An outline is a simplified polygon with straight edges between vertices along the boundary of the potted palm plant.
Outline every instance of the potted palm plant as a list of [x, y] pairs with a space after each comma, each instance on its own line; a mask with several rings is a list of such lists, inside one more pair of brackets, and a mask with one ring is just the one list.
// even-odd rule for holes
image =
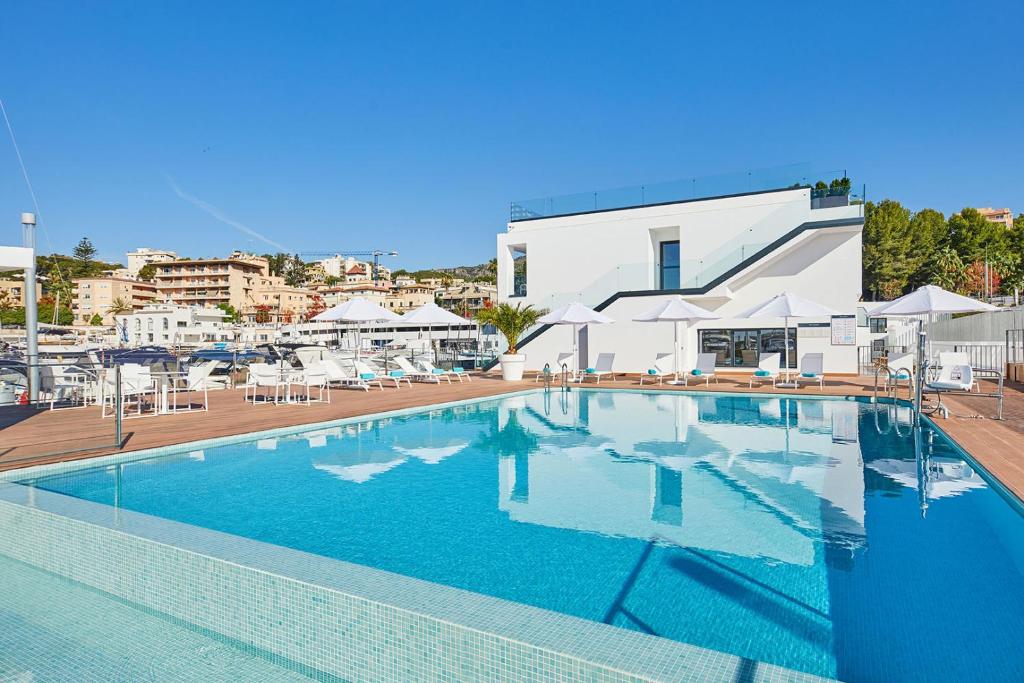
[[527, 329], [538, 323], [538, 319], [546, 312], [534, 308], [530, 305], [518, 304], [514, 306], [507, 303], [503, 303], [491, 308], [485, 308], [478, 313], [477, 318], [483, 324], [491, 324], [504, 336], [508, 344], [508, 350], [503, 354], [499, 356], [503, 379], [509, 381], [517, 381], [522, 379], [526, 359], [525, 355], [517, 353], [517, 347], [520, 339]]

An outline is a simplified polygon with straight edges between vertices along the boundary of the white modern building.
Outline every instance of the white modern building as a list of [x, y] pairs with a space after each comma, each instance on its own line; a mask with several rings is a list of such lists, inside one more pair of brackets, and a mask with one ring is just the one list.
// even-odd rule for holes
[[[614, 324], [588, 326], [581, 331], [580, 366], [592, 365], [600, 352], [614, 352], [616, 372], [640, 372], [650, 367], [657, 356], [673, 349], [673, 325], [666, 323], [636, 323], [631, 320], [674, 293], [723, 317], [688, 327], [684, 342], [684, 368], [692, 368], [698, 351], [713, 352], [722, 371], [749, 372], [756, 367], [759, 352], [783, 350], [783, 319], [738, 319], [736, 315], [786, 290], [834, 309], [843, 315], [830, 318], [790, 320], [790, 364], [796, 368], [800, 357], [809, 352], [824, 352], [826, 373], [857, 373], [858, 346], [871, 345], [866, 318], [855, 318], [861, 291], [863, 206], [841, 198], [840, 205], [813, 209], [809, 186], [628, 206], [559, 212], [554, 200], [530, 205], [514, 204], [512, 220], [497, 239], [498, 301], [552, 309], [577, 300], [614, 318]], [[527, 369], [540, 369], [571, 348], [572, 326], [538, 327], [520, 345], [527, 358]]]
[[225, 321], [227, 314], [218, 309], [170, 304], [150, 304], [128, 315], [116, 315], [116, 329], [121, 342], [133, 346], [151, 345], [168, 346], [186, 345], [191, 346], [215, 342], [230, 342], [235, 340], [235, 331]]

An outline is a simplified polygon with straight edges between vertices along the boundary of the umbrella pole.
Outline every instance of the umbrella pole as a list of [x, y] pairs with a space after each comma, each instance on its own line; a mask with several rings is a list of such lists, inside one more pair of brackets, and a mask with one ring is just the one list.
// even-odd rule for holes
[[681, 358], [679, 335], [681, 321], [674, 321], [674, 379], [668, 383], [675, 385], [679, 385], [684, 383], [680, 380]]
[[798, 388], [791, 380], [789, 356], [789, 338], [788, 334], [789, 326], [789, 318], [788, 316], [784, 318], [784, 347], [782, 355], [782, 361], [785, 366], [785, 382], [780, 384], [784, 388]]
[[579, 368], [578, 343], [579, 327], [577, 324], [573, 324], [573, 361], [572, 376], [574, 379]]

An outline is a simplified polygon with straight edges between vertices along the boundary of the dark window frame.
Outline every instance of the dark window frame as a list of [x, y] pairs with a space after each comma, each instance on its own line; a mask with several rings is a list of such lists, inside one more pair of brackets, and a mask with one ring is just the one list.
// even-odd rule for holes
[[[658, 265], [658, 288], [662, 290], [669, 289], [679, 289], [680, 281], [680, 277], [681, 255], [679, 251], [680, 240], [667, 240], [659, 242]], [[666, 266], [665, 250], [667, 246], [672, 246], [676, 246], [675, 265]], [[674, 271], [674, 283], [670, 277], [667, 282], [666, 271]]]
[[[698, 330], [698, 348], [701, 353], [716, 353], [716, 367], [725, 369], [734, 368], [756, 368], [761, 353], [765, 352], [763, 341], [768, 332], [774, 340], [780, 338], [784, 333], [784, 328], [780, 327], [762, 328], [754, 327], [709, 328]], [[751, 332], [755, 333], [753, 346], [756, 352], [754, 359], [744, 362], [736, 352], [736, 345], [738, 340], [745, 337], [749, 340]], [[798, 369], [799, 357], [797, 327], [789, 327], [789, 338], [792, 348], [789, 354], [789, 369]], [[713, 346], [706, 346], [705, 337], [718, 336], [719, 349]], [[726, 346], [724, 352], [726, 363], [722, 365], [721, 348], [722, 343]], [[784, 363], [781, 369], [786, 369]]]

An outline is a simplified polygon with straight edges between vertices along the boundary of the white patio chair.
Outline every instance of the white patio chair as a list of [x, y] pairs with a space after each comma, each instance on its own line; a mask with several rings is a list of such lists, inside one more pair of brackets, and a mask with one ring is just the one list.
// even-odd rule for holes
[[653, 383], [656, 379], [660, 386], [663, 382], [664, 377], [675, 375], [674, 364], [674, 353], [658, 353], [652, 366], [641, 374], [639, 382], [643, 386], [645, 379]]
[[[121, 384], [120, 388], [122, 416], [127, 418], [129, 405], [135, 405], [135, 417], [143, 416], [143, 407], [148, 404], [155, 412], [156, 400], [156, 387], [148, 367], [144, 367], [138, 364], [127, 363], [120, 366]], [[116, 382], [117, 368], [110, 368], [105, 371], [103, 382], [103, 393], [101, 409], [101, 418], [115, 415], [118, 390]]]
[[[288, 381], [289, 387], [297, 385], [303, 387], [304, 391], [305, 405], [309, 406], [313, 402], [330, 403], [330, 384], [327, 372], [318, 361], [312, 361], [309, 366], [296, 375], [292, 376]], [[315, 388], [318, 392], [318, 399], [312, 399], [311, 394]]]
[[684, 385], [688, 386], [688, 380], [694, 379], [699, 382], [703, 378], [707, 386], [709, 386], [711, 379], [715, 379], [717, 385], [719, 381], [715, 373], [715, 366], [717, 357], [715, 353], [698, 353], [697, 358], [696, 367], [684, 376]]
[[253, 406], [257, 404], [256, 398], [258, 389], [264, 389], [262, 404], [269, 404], [269, 388], [274, 390], [273, 404], [277, 405], [281, 400], [282, 389], [287, 393], [289, 385], [282, 377], [282, 369], [275, 364], [261, 363], [249, 365], [249, 372], [248, 381], [243, 385], [244, 395], [244, 400], [250, 400], [249, 391], [252, 391], [251, 399]]
[[807, 353], [801, 358], [800, 371], [794, 378], [797, 388], [801, 382], [818, 383], [821, 390], [824, 385], [823, 358], [823, 353]]
[[585, 371], [580, 374], [579, 382], [582, 383], [588, 378], [593, 378], [598, 385], [602, 377], [606, 376], [610, 376], [614, 377], [613, 369], [615, 353], [600, 353], [593, 367], [588, 367]]
[[[200, 410], [208, 411], [208, 401], [209, 377], [215, 367], [215, 363], [205, 363], [198, 365], [193, 365], [188, 368], [187, 376], [174, 378], [171, 386], [172, 400], [171, 413], [176, 414], [180, 412], [188, 412], [199, 409], [193, 407], [191, 401], [191, 393], [196, 392], [203, 392], [203, 402]], [[178, 393], [185, 393], [188, 397], [187, 408], [178, 408]]]
[[751, 376], [749, 380], [749, 388], [751, 388], [756, 380], [760, 385], [770, 380], [774, 389], [780, 371], [781, 357], [781, 353], [772, 352], [774, 353], [762, 353], [759, 358], [758, 369]]

